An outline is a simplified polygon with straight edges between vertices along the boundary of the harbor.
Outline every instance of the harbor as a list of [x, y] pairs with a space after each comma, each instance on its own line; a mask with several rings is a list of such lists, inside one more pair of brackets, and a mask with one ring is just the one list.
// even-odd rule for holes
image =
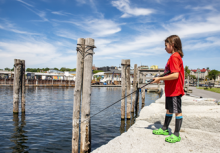
[[[56, 87], [26, 87], [26, 110], [25, 114], [21, 113], [18, 115], [12, 115], [13, 99], [13, 88], [6, 86], [5, 87], [1, 86], [0, 91], [1, 96], [0, 103], [1, 107], [0, 120], [1, 120], [0, 131], [1, 135], [0, 140], [1, 143], [0, 148], [1, 152], [71, 152], [72, 126], [73, 95], [74, 87], [68, 87], [64, 88]], [[103, 112], [91, 118], [91, 142], [92, 140], [91, 149], [92, 151], [105, 144], [116, 137], [127, 131], [131, 125], [135, 123], [136, 117], [133, 113], [132, 119], [127, 121], [126, 120], [121, 122], [120, 107], [120, 103], [117, 104]], [[121, 87], [115, 87], [103, 88], [101, 87], [92, 87], [91, 104], [91, 116], [121, 98]], [[146, 93], [146, 100], [144, 105], [148, 106], [161, 96], [160, 94], [154, 93]], [[143, 108], [140, 104], [139, 109]]]

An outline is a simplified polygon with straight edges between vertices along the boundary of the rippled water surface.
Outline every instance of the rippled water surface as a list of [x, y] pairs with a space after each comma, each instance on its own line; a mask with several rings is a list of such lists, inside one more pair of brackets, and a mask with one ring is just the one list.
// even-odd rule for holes
[[[65, 88], [59, 87], [32, 87], [26, 88], [26, 114], [13, 115], [13, 87], [0, 87], [0, 152], [9, 152], [7, 153], [16, 152], [71, 152], [72, 123], [73, 103], [73, 96], [74, 88], [70, 87]], [[134, 119], [125, 122], [121, 122], [120, 113], [120, 107], [121, 103], [119, 102], [91, 119], [91, 132], [92, 150], [93, 150], [105, 144], [128, 129], [134, 122]], [[100, 88], [92, 88], [91, 109], [91, 115], [93, 115], [121, 98], [121, 88], [108, 88], [104, 87]], [[153, 93], [146, 93], [145, 107], [160, 97], [160, 95]]]

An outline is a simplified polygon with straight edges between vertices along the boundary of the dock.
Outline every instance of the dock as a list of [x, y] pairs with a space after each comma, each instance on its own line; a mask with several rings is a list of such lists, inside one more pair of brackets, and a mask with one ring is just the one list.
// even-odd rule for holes
[[[155, 129], [161, 128], [164, 122], [165, 110], [165, 96], [163, 93], [163, 96], [149, 106], [145, 106], [141, 111], [139, 116], [136, 120], [134, 125], [131, 126], [128, 131], [110, 141], [106, 144], [95, 150], [91, 153], [131, 153], [156, 153], [167, 152], [178, 153], [176, 152], [187, 153], [192, 152], [196, 153], [205, 152], [219, 152], [220, 144], [220, 130], [219, 126], [220, 120], [220, 106], [216, 102], [205, 99], [197, 100], [198, 98], [187, 96], [182, 97], [183, 123], [180, 131], [181, 141], [174, 144], [165, 142], [165, 136], [161, 135], [153, 135], [152, 132]], [[175, 114], [169, 127], [170, 134], [174, 132], [175, 128]]]

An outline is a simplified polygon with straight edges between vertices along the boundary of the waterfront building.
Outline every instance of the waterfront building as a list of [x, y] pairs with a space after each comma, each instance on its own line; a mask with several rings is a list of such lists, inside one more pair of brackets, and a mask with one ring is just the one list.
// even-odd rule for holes
[[105, 82], [103, 81], [104, 79], [104, 73], [106, 72], [99, 72], [97, 73], [92, 75], [92, 80], [98, 81], [96, 80], [99, 78], [100, 78], [100, 82]]
[[140, 69], [148, 69], [150, 68], [146, 65], [142, 65], [141, 64]]
[[101, 67], [97, 68], [97, 70], [101, 70], [105, 72], [112, 70], [118, 69], [117, 68], [116, 66], [112, 66], [108, 67], [110, 66], [104, 66], [106, 67]]
[[[75, 80], [75, 78], [76, 72], [66, 71], [64, 72], [56, 70], [50, 70], [45, 73], [37, 72], [25, 72], [26, 76], [26, 79], [30, 79], [45, 80], [53, 80], [51, 79], [56, 80]], [[0, 79], [9, 79], [14, 77], [14, 71], [6, 71], [0, 70]]]
[[[200, 69], [199, 78], [199, 79], [203, 79], [203, 81], [206, 77], [207, 75], [208, 77], [208, 73], [209, 71], [207, 69], [203, 68], [204, 69]], [[190, 71], [190, 75], [195, 75], [197, 79], [198, 75], [197, 69], [191, 69]]]
[[[120, 85], [121, 81], [121, 70], [119, 70], [113, 69], [115, 70], [111, 70], [104, 73], [104, 77], [103, 82], [107, 82], [105, 83], [117, 81]], [[132, 84], [134, 76], [134, 71], [132, 70], [130, 70], [130, 81]]]
[[157, 65], [153, 65], [149, 68], [153, 70], [154, 70], [158, 69], [158, 66]]

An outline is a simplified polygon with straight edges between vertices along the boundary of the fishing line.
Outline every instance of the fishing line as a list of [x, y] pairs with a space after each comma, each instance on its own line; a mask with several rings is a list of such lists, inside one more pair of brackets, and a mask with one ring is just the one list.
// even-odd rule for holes
[[[141, 89], [146, 86], [150, 84], [155, 80], [153, 79], [152, 79], [149, 81], [150, 82], [141, 87], [129, 94], [117, 101], [108, 106], [102, 110], [97, 113], [93, 115], [88, 119], [85, 120], [80, 123], [82, 123], [88, 120], [102, 112], [112, 106], [124, 99], [129, 96], [136, 92], [137, 92], [137, 90]], [[170, 73], [170, 71], [168, 71], [163, 74], [157, 77], [162, 77]]]

